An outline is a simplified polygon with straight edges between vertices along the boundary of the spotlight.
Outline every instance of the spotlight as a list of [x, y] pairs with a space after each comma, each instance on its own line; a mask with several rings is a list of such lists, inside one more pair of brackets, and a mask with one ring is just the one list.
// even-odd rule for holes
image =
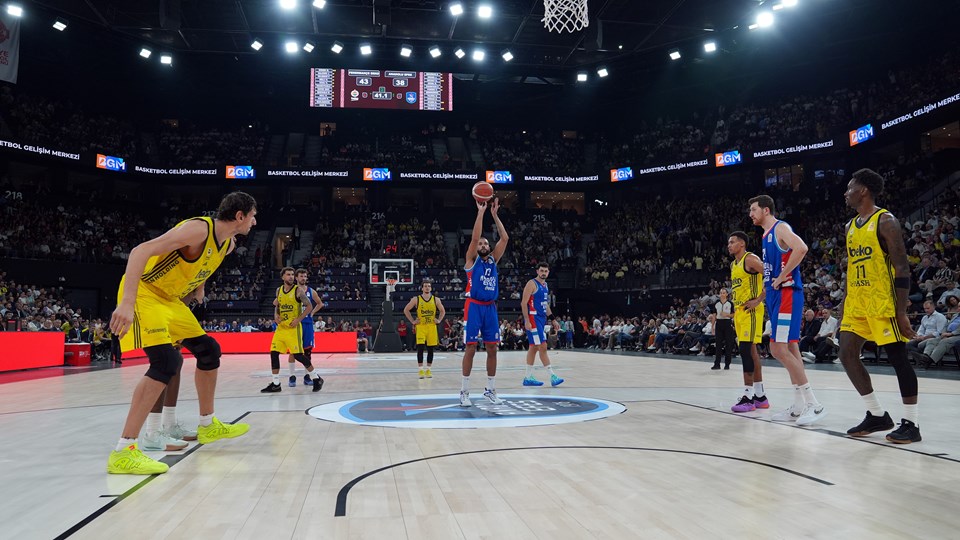
[[577, 75], [577, 81], [580, 82], [585, 82], [588, 80], [588, 76], [586, 72], [579, 72]]
[[609, 71], [608, 70], [605, 66], [600, 66], [597, 71], [597, 75], [601, 78], [605, 78], [609, 75]]
[[753, 30], [757, 28], [758, 28], [759, 25], [755, 23], [748, 26], [749, 31], [750, 30]]
[[254, 39], [252, 43], [250, 45], [253, 50], [258, 51], [263, 47], [263, 43], [262, 41], [258, 39]]
[[785, 6], [781, 3], [777, 3], [772, 6], [772, 10], [774, 11], [778, 11], [783, 9], [784, 7]]
[[298, 42], [290, 40], [292, 41], [287, 41], [285, 44], [285, 49], [287, 53], [291, 53], [292, 54], [297, 52], [299, 48]]
[[366, 56], [372, 54], [372, 48], [370, 44], [362, 44], [360, 47], [360, 51], [362, 55]]
[[458, 16], [462, 15], [464, 11], [463, 6], [461, 2], [453, 2], [449, 7], [450, 12], [454, 16]]
[[705, 52], [710, 53], [715, 52], [717, 48], [716, 43], [712, 41], [709, 41], [704, 43], [704, 48]]
[[14, 17], [21, 17], [23, 13], [23, 10], [21, 6], [14, 4], [9, 4], [7, 7], [7, 13]]
[[148, 59], [152, 54], [151, 50], [146, 48], [142, 48], [139, 54], [141, 57], [146, 58]]
[[309, 42], [305, 42], [302, 48], [305, 52], [310, 53], [315, 49], [315, 45], [311, 42], [307, 41]]
[[430, 55], [434, 58], [438, 58], [442, 54], [441, 50], [438, 46], [434, 45], [429, 50]]
[[669, 53], [669, 57], [673, 60], [679, 60], [681, 57], [681, 53], [677, 50], [673, 50]]
[[297, 0], [279, 0], [279, 4], [282, 9], [287, 10], [294, 10], [297, 6]]
[[409, 58], [412, 54], [413, 50], [411, 45], [407, 44], [403, 44], [401, 47], [400, 54], [402, 57]]
[[53, 24], [53, 28], [61, 32], [67, 28], [67, 21], [64, 19], [58, 17]]
[[478, 9], [478, 16], [484, 19], [488, 19], [492, 17], [492, 13], [493, 11], [491, 5], [481, 5]]
[[509, 62], [513, 60], [514, 56], [512, 52], [507, 49], [504, 49], [501, 53], [502, 58], [505, 62]]
[[457, 58], [461, 59], [466, 55], [465, 51], [461, 48], [457, 48], [454, 53]]
[[343, 43], [339, 42], [340, 41], [335, 41], [331, 47], [331, 51], [335, 53], [335, 54], [339, 54], [343, 49], [344, 47]]
[[479, 62], [484, 60], [485, 56], [485, 52], [481, 49], [477, 49], [473, 51], [472, 55], [472, 59], [475, 61]]
[[623, 49], [623, 45], [621, 44], [622, 45], [618, 45], [618, 50], [622, 50]]
[[771, 12], [763, 11], [758, 14], [756, 19], [756, 23], [759, 27], [764, 28], [772, 26], [774, 22], [774, 17]]
[[164, 65], [172, 65], [172, 56], [168, 54], [164, 54], [160, 56], [160, 63]]
[[324, 8], [326, 4], [326, 0], [314, 0], [312, 5], [316, 8], [319, 9], [324, 9]]

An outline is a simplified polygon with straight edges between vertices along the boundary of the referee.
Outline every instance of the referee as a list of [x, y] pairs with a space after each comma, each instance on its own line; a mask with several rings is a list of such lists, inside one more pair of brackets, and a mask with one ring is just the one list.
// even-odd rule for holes
[[732, 354], [736, 347], [736, 337], [732, 319], [733, 305], [728, 298], [728, 292], [726, 288], [721, 288], [720, 293], [720, 298], [714, 307], [716, 315], [716, 329], [715, 362], [711, 369], [716, 370], [720, 370], [720, 360], [722, 352], [725, 356], [725, 362], [724, 369], [729, 369], [732, 359]]

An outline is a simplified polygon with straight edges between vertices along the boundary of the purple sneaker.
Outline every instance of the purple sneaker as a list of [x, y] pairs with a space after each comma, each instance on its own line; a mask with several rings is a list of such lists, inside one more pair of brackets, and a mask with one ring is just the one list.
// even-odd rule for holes
[[748, 398], [747, 396], [742, 396], [737, 404], [731, 407], [731, 411], [738, 413], [750, 412], [755, 410], [755, 406], [752, 398]]
[[768, 400], [765, 396], [759, 397], [754, 396], [753, 402], [755, 409], [769, 409], [770, 405]]

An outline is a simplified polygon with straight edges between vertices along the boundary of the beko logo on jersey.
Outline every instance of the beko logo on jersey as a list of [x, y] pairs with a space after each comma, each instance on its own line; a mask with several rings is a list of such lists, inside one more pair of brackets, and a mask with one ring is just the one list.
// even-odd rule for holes
[[513, 177], [511, 171], [492, 171], [488, 170], [486, 173], [486, 182], [491, 183], [513, 183]]
[[392, 176], [391, 171], [387, 168], [363, 168], [363, 181], [392, 181]]
[[850, 145], [851, 147], [867, 141], [874, 138], [874, 129], [870, 123], [866, 125], [849, 132]]
[[861, 246], [856, 248], [852, 247], [848, 248], [849, 257], [868, 257], [872, 256], [873, 251], [871, 246]]
[[126, 164], [122, 158], [114, 157], [101, 154], [96, 154], [96, 167], [107, 170], [121, 172], [126, 172]]
[[611, 169], [611, 182], [617, 182], [627, 180], [632, 180], [634, 177], [634, 175], [631, 167], [622, 167], [624, 168]]
[[256, 173], [253, 166], [247, 165], [234, 166], [228, 165], [226, 168], [226, 178], [235, 179], [252, 179], [256, 178]]
[[729, 152], [717, 153], [715, 155], [716, 163], [716, 167], [722, 167], [736, 165], [742, 163], [742, 158], [739, 151], [727, 151]]

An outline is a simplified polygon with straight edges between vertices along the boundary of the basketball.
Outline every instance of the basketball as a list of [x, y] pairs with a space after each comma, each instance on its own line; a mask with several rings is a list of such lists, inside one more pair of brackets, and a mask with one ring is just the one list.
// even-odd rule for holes
[[472, 189], [472, 194], [475, 200], [481, 203], [489, 201], [494, 195], [494, 191], [493, 186], [485, 182], [482, 181], [475, 184]]

